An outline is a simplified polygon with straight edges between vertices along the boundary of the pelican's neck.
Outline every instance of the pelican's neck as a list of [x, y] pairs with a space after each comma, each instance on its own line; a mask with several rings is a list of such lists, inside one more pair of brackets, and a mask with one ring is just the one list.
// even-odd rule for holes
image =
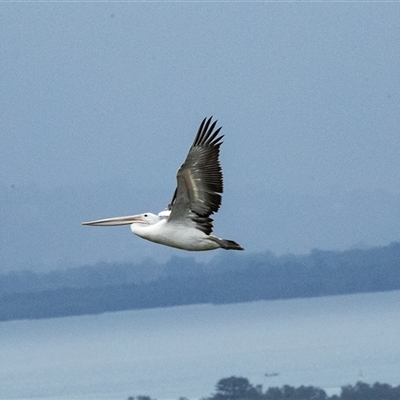
[[152, 237], [159, 231], [162, 226], [166, 223], [167, 219], [164, 219], [158, 218], [158, 220], [150, 224], [136, 223], [131, 224], [130, 226], [132, 233], [133, 233], [143, 238], [147, 239]]

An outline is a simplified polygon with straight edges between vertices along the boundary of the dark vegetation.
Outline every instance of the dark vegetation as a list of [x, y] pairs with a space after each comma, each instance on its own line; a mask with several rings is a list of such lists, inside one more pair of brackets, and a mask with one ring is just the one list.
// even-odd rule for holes
[[366, 292], [400, 290], [400, 243], [393, 243], [388, 246], [368, 249], [356, 249], [345, 251], [327, 251], [313, 250], [309, 255], [289, 255], [278, 257], [269, 253], [251, 254], [221, 253], [208, 264], [198, 263], [191, 258], [173, 258], [165, 264], [157, 264], [151, 260], [137, 264], [103, 264], [47, 273], [16, 272], [0, 275], [0, 320], [45, 318], [98, 313], [113, 311], [205, 303], [215, 304], [305, 297], [311, 297]]
[[[328, 396], [326, 392], [321, 388], [310, 386], [306, 386], [294, 387], [287, 385], [280, 387], [270, 387], [265, 391], [263, 391], [262, 385], [253, 386], [246, 377], [232, 377], [221, 379], [216, 385], [216, 392], [210, 397], [201, 400], [400, 400], [400, 386], [394, 387], [388, 384], [376, 383], [372, 385], [362, 382], [358, 382], [354, 385], [343, 386], [339, 395]], [[136, 397], [129, 397], [128, 400], [154, 400], [147, 396], [138, 396]], [[187, 400], [184, 397], [179, 400]]]

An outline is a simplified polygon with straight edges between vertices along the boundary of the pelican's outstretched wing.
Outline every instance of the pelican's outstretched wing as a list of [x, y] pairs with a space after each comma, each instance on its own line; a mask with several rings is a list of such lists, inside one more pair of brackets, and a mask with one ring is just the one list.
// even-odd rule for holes
[[217, 136], [222, 128], [215, 129], [217, 121], [212, 122], [212, 116], [208, 119], [204, 119], [200, 126], [195, 139], [190, 149], [185, 161], [178, 171], [177, 176], [177, 180], [178, 184], [169, 208], [172, 210], [167, 222], [179, 222], [183, 224], [195, 224], [196, 227], [208, 235], [212, 232], [212, 220], [209, 216], [219, 209], [221, 202], [221, 194], [223, 191], [223, 180], [221, 167], [219, 161], [219, 153], [222, 142], [223, 135]]

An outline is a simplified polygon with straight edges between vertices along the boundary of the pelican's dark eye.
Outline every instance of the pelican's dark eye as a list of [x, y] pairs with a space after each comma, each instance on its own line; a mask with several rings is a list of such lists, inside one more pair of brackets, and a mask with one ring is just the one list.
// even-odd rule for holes
[[144, 217], [147, 217], [149, 215], [145, 214], [144, 213]]

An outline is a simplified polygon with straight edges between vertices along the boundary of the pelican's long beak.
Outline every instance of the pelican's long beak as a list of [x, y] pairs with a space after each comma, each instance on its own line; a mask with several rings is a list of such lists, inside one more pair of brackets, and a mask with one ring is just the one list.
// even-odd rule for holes
[[143, 222], [144, 218], [140, 215], [134, 215], [132, 216], [127, 216], [111, 218], [87, 222], [83, 222], [82, 225], [97, 226], [110, 226], [129, 225], [136, 222]]

